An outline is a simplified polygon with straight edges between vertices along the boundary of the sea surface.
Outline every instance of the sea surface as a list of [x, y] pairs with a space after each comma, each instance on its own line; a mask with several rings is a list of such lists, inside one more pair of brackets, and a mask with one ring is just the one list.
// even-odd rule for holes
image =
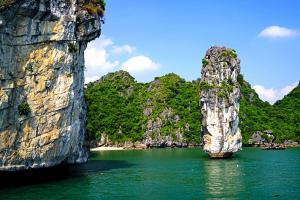
[[154, 200], [169, 199], [173, 200], [198, 199], [300, 199], [300, 148], [288, 148], [287, 150], [265, 151], [258, 148], [245, 148], [230, 159], [222, 160], [211, 160], [198, 148], [191, 149], [163, 149], [97, 152], [93, 153], [89, 162], [85, 165], [68, 167], [61, 167], [45, 170], [14, 174], [0, 173], [0, 200], [14, 199], [19, 200], [36, 199], [40, 200], [47, 199], [58, 199], [62, 200], [75, 199], [81, 200], [122, 199]]

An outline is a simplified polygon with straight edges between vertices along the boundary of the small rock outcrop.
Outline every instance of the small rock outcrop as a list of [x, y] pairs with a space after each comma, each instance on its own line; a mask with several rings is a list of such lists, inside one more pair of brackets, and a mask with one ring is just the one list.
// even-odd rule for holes
[[96, 2], [87, 2], [83, 0], [7, 0], [8, 4], [0, 5], [0, 170], [19, 170], [33, 168], [49, 167], [62, 163], [81, 163], [87, 161], [87, 152], [84, 146], [86, 107], [84, 99], [84, 53], [87, 43], [100, 35], [101, 27], [101, 15], [104, 8]]
[[238, 115], [239, 111], [240, 89], [237, 80], [240, 73], [240, 61], [237, 57], [236, 52], [232, 49], [214, 46], [209, 49], [202, 61], [203, 66], [202, 69], [200, 86], [201, 92], [200, 102], [201, 104], [202, 137], [204, 145], [203, 149], [212, 157], [227, 157], [231, 156], [233, 152], [240, 150], [242, 145], [242, 137], [238, 126], [239, 122], [239, 118]]
[[189, 125], [187, 124], [186, 123], [184, 127], [179, 127], [171, 132], [171, 130], [167, 130], [167, 133], [163, 133], [163, 129], [165, 129], [166, 124], [175, 124], [179, 122], [180, 121], [180, 117], [179, 116], [174, 114], [174, 111], [170, 108], [165, 108], [160, 114], [160, 116], [153, 120], [151, 119], [147, 121], [147, 124], [145, 129], [144, 136], [143, 144], [150, 148], [171, 147], [187, 147], [188, 145], [185, 138], [184, 137], [184, 133], [189, 131]]
[[250, 138], [248, 142], [250, 145], [254, 145], [257, 146], [270, 144], [274, 142], [275, 137], [272, 130], [266, 130], [262, 132], [260, 131], [258, 131], [252, 134], [251, 139]]

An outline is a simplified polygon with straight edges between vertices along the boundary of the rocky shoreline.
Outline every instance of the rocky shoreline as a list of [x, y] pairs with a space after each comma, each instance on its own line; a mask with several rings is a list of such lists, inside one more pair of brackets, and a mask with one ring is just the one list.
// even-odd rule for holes
[[[116, 143], [115, 144], [111, 143], [102, 145], [97, 145], [97, 141], [94, 141], [89, 143], [88, 148], [91, 151], [103, 151], [124, 150], [137, 150], [165, 148], [190, 148], [203, 147], [203, 145], [201, 144], [196, 144], [178, 145], [174, 145], [176, 144], [169, 146], [170, 145], [152, 146], [148, 146], [140, 142], [138, 142], [132, 143], [134, 142]], [[253, 147], [265, 149], [279, 149], [291, 147], [300, 147], [300, 144], [296, 142], [292, 142], [288, 143], [287, 142], [285, 143], [276, 143], [268, 144], [270, 143], [260, 144], [246, 144], [242, 146], [245, 147]], [[93, 145], [90, 144], [92, 143]]]
[[[141, 150], [148, 149], [169, 148], [190, 148], [203, 147], [203, 145], [201, 144], [189, 144], [181, 146], [174, 145], [170, 146], [148, 146], [140, 142], [134, 142], [136, 143], [129, 142], [112, 144], [98, 145], [97, 146], [94, 140], [93, 144], [95, 145], [89, 145], [88, 148], [91, 151], [105, 151], [126, 150]], [[258, 144], [246, 144], [242, 146], [245, 147], [250, 147], [266, 149], [280, 149], [294, 147], [300, 147], [300, 144], [296, 142], [292, 142], [290, 143], [286, 143]]]
[[292, 143], [287, 144], [283, 143], [278, 143], [266, 144], [254, 145], [256, 144], [252, 145], [244, 145], [247, 147], [253, 147], [268, 148], [280, 148], [284, 147], [282, 148], [293, 147], [300, 147], [300, 144], [296, 142], [294, 142]]
[[282, 143], [278, 143], [277, 144], [275, 135], [274, 135], [272, 130], [266, 130], [262, 131], [258, 131], [254, 133], [253, 134], [249, 140], [248, 143], [249, 146], [256, 147], [260, 147], [264, 149], [284, 149], [287, 147], [300, 147], [300, 143], [295, 141], [290, 140], [286, 140]]
[[133, 149], [144, 149], [163, 148], [188, 148], [199, 147], [203, 146], [200, 144], [184, 143], [176, 144], [178, 143], [174, 143], [168, 144], [170, 143], [153, 144], [147, 145], [141, 142], [129, 142], [129, 141], [122, 143], [111, 143], [113, 142], [103, 144], [99, 141], [94, 141], [89, 141], [88, 144], [88, 148], [91, 149], [95, 149], [100, 148], [98, 149], [105, 148], [114, 148]]

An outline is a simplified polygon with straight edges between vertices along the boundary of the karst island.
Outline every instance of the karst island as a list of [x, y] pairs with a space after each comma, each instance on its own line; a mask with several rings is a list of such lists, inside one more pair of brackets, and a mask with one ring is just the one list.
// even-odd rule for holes
[[300, 39], [299, 12], [300, 2], [293, 0], [271, 2], [255, 0], [233, 1], [169, 1], [153, 0], [149, 1], [125, 0], [0, 0], [0, 200], [51, 200], [55, 199], [74, 200], [141, 199], [145, 200], [234, 199], [300, 199], [300, 76], [299, 63]]

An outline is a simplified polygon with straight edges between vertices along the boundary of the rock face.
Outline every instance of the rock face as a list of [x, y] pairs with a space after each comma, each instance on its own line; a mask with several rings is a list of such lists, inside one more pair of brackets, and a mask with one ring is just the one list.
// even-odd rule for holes
[[256, 145], [260, 146], [258, 145], [270, 144], [274, 142], [275, 137], [272, 130], [264, 130], [263, 132], [259, 131], [255, 132], [251, 137], [251, 139], [249, 139], [248, 143], [251, 145]]
[[16, 0], [7, 8], [1, 8], [0, 17], [0, 119], [0, 170], [16, 170], [54, 166], [61, 163], [79, 163], [87, 161], [87, 153], [84, 147], [86, 108], [84, 97], [84, 51], [88, 42], [100, 35], [101, 19], [97, 14], [90, 14], [83, 9], [83, 1], [69, 0]]
[[202, 121], [202, 133], [204, 146], [204, 150], [212, 157], [226, 157], [231, 156], [232, 153], [241, 149], [242, 143], [242, 137], [238, 127], [239, 119], [238, 115], [239, 111], [240, 90], [237, 81], [240, 71], [240, 61], [237, 57], [237, 55], [233, 49], [222, 47], [211, 47], [206, 53], [205, 57], [202, 61], [203, 66], [201, 80], [200, 84], [201, 94], [200, 100], [202, 108], [201, 107]]
[[[148, 120], [147, 123], [145, 130], [143, 144], [150, 148], [169, 147], [187, 147], [188, 145], [185, 138], [184, 137], [184, 132], [189, 132], [189, 127], [187, 123], [184, 127], [180, 127], [175, 130], [173, 134], [169, 132], [168, 134], [164, 135], [162, 132], [162, 130], [167, 123], [171, 124], [175, 124], [179, 122], [180, 121], [180, 117], [179, 116], [174, 114], [174, 111], [170, 108], [166, 108], [159, 114], [161, 115], [154, 120]], [[145, 110], [144, 113], [145, 115]]]

